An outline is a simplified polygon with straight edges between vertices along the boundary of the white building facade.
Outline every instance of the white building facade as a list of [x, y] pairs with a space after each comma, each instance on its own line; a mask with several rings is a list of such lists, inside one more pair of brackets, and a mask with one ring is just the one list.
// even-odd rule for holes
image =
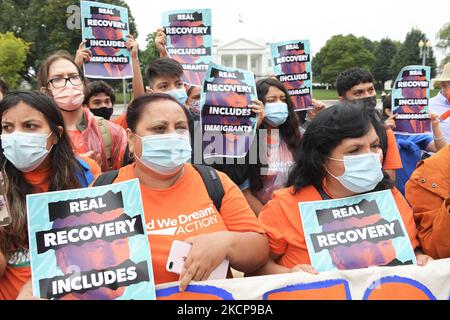
[[270, 49], [270, 44], [267, 43], [263, 44], [248, 40], [243, 38], [238, 39], [223, 45], [216, 42], [213, 46], [212, 55], [213, 61], [224, 66], [237, 68], [250, 71], [254, 73], [257, 80], [268, 77], [271, 74], [273, 74]]

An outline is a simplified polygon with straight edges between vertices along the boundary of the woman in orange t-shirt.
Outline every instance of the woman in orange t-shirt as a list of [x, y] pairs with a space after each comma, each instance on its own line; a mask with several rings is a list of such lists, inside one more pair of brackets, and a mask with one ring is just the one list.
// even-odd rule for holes
[[3, 151], [0, 155], [0, 165], [2, 169], [3, 185], [3, 191], [8, 201], [8, 205], [11, 221], [8, 226], [0, 227], [0, 300], [16, 299], [20, 289], [31, 279], [30, 258], [28, 243], [26, 204], [26, 195], [28, 194], [86, 187], [91, 183], [94, 178], [87, 163], [81, 160], [76, 159], [73, 153], [69, 139], [64, 129], [63, 117], [52, 99], [41, 93], [31, 92], [14, 92], [7, 95], [0, 103], [1, 127], [1, 143]]
[[[115, 183], [137, 178], [139, 179], [152, 258], [155, 283], [160, 284], [180, 280], [180, 290], [184, 290], [191, 280], [199, 281], [207, 279], [212, 271], [221, 264], [224, 259], [228, 259], [231, 267], [243, 272], [252, 272], [261, 267], [268, 259], [268, 243], [263, 229], [249, 207], [238, 187], [225, 174], [217, 173], [225, 190], [220, 212], [214, 206], [200, 175], [191, 164], [187, 163], [191, 157], [190, 133], [193, 128], [192, 120], [186, 108], [169, 95], [157, 93], [140, 97], [134, 100], [127, 110], [127, 133], [130, 152], [135, 158], [135, 163], [120, 169]], [[181, 275], [166, 271], [166, 263], [173, 240], [183, 241], [192, 245]]]
[[[268, 235], [271, 252], [271, 258], [267, 264], [255, 274], [269, 274], [302, 271], [318, 273], [311, 265], [299, 210], [299, 203], [303, 202], [345, 198], [363, 193], [391, 189], [393, 195], [413, 248], [416, 249], [416, 257], [419, 265], [423, 265], [432, 258], [422, 254], [418, 247], [417, 233], [411, 209], [399, 191], [393, 187], [393, 183], [382, 169], [380, 140], [371, 124], [369, 111], [364, 107], [336, 105], [321, 112], [310, 124], [304, 134], [296, 159], [296, 163], [290, 175], [288, 183], [291, 187], [274, 192], [274, 197], [263, 209], [259, 217]], [[360, 254], [356, 262], [349, 263], [345, 258], [350, 253], [346, 248], [330, 249], [330, 254], [339, 269], [351, 269], [374, 265], [391, 265], [397, 263], [395, 252], [390, 239], [374, 243], [367, 241], [352, 245], [351, 250]], [[372, 224], [381, 219], [377, 214], [359, 219], [352, 219], [356, 226]]]

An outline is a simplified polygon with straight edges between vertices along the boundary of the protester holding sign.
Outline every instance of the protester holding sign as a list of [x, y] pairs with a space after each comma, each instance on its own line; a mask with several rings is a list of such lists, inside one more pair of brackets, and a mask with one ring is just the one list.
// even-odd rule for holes
[[[340, 73], [336, 80], [336, 86], [340, 101], [344, 101], [344, 100], [360, 107], [366, 107], [375, 109], [377, 103], [376, 98], [376, 91], [373, 82], [373, 76], [366, 70], [359, 68], [350, 68]], [[381, 125], [381, 121], [372, 117], [371, 122], [380, 138], [383, 151], [383, 168], [395, 182], [395, 170], [402, 168], [402, 165], [400, 156], [393, 131], [385, 128]]]
[[53, 97], [62, 113], [66, 129], [76, 153], [89, 155], [101, 165], [102, 171], [121, 168], [126, 148], [126, 135], [124, 129], [117, 125], [102, 118], [97, 118], [90, 112], [88, 108], [83, 108], [84, 95], [85, 89], [84, 82], [79, 69], [70, 55], [63, 52], [57, 52], [46, 59], [40, 68], [38, 75], [38, 84], [41, 91], [52, 97]]
[[[207, 188], [195, 166], [187, 163], [191, 156], [190, 130], [193, 126], [187, 111], [176, 99], [166, 94], [152, 94], [135, 99], [129, 107], [127, 114], [129, 148], [136, 158], [135, 163], [119, 170], [114, 182], [120, 182], [136, 178], [139, 179], [153, 262], [154, 275], [156, 284], [180, 280], [180, 289], [184, 290], [191, 280], [199, 281], [207, 279], [212, 270], [221, 264], [224, 259], [228, 259], [232, 268], [245, 272], [252, 272], [266, 263], [268, 256], [267, 240], [261, 227], [238, 188], [227, 176], [208, 167], [208, 177], [215, 176], [215, 182]], [[179, 275], [166, 271], [166, 263], [173, 240], [185, 241], [193, 245], [184, 263], [184, 271]], [[217, 203], [211, 199], [209, 192], [217, 191], [217, 182], [223, 186], [223, 197]]]
[[413, 209], [415, 219], [418, 229], [418, 237], [425, 253], [436, 259], [450, 258], [450, 151], [450, 146], [447, 146], [431, 157], [419, 163], [418, 167], [413, 173], [410, 180], [406, 183], [406, 196]]
[[289, 170], [294, 163], [294, 155], [300, 143], [301, 136], [299, 130], [299, 121], [295, 112], [293, 103], [287, 90], [283, 84], [275, 79], [263, 79], [256, 83], [258, 98], [265, 104], [265, 115], [264, 120], [257, 132], [258, 139], [254, 139], [257, 144], [258, 156], [257, 164], [250, 164], [250, 157], [247, 157], [247, 181], [243, 184], [240, 187], [254, 212], [258, 215], [263, 207], [272, 197], [273, 191], [283, 188], [287, 182]]
[[[418, 162], [422, 159], [424, 151], [432, 152], [436, 152], [446, 146], [447, 146], [447, 142], [444, 137], [440, 126], [439, 117], [435, 114], [428, 115], [430, 116], [433, 134], [411, 135], [395, 134], [396, 139], [402, 162], [403, 168], [396, 170], [396, 186], [403, 195], [405, 195], [405, 185], [412, 173], [415, 169]], [[383, 101], [383, 112], [382, 119], [386, 120], [392, 116], [391, 101], [391, 94], [387, 94]], [[391, 126], [395, 126], [394, 122]]]
[[0, 299], [15, 299], [20, 289], [31, 277], [30, 271], [25, 196], [29, 194], [86, 187], [91, 183], [94, 177], [88, 164], [74, 156], [69, 138], [64, 128], [63, 116], [52, 100], [43, 94], [32, 92], [9, 93], [0, 104], [0, 109], [2, 128], [1, 140], [3, 151], [0, 157], [0, 161], [11, 213], [12, 223], [8, 226], [0, 229]]
[[[302, 218], [299, 209], [299, 204], [306, 202], [345, 198], [368, 192], [390, 190], [394, 199], [412, 246], [416, 251], [418, 265], [426, 263], [429, 257], [421, 255], [418, 249], [417, 233], [411, 210], [403, 196], [393, 186], [387, 175], [381, 170], [381, 148], [380, 141], [370, 120], [370, 109], [347, 105], [337, 105], [322, 111], [311, 123], [303, 136], [301, 144], [296, 156], [296, 163], [289, 177], [289, 187], [275, 192], [273, 199], [266, 204], [259, 217], [267, 232], [271, 249], [271, 259], [265, 267], [258, 271], [258, 274], [283, 273], [302, 270], [313, 273], [317, 272], [311, 266], [310, 252], [307, 247]], [[388, 241], [374, 242], [361, 241], [353, 245], [356, 252], [364, 252], [360, 264], [371, 265], [385, 265], [392, 262], [392, 255], [379, 254], [382, 252], [391, 251], [388, 247], [393, 245]], [[358, 218], [353, 223], [363, 223]]]
[[445, 64], [441, 74], [434, 79], [435, 87], [439, 87], [440, 89], [437, 95], [430, 99], [430, 108], [431, 112], [436, 113], [440, 118], [443, 132], [443, 136], [450, 142], [450, 62]]

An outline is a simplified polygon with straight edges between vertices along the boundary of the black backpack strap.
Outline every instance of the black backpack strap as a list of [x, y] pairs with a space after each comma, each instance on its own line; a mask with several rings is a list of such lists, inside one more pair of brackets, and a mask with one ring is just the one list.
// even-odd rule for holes
[[316, 187], [317, 190], [321, 196], [323, 200], [328, 200], [332, 199], [324, 190], [322, 186], [320, 185]]
[[94, 182], [93, 185], [93, 187], [103, 186], [112, 184], [117, 177], [119, 173], [119, 171], [117, 170], [112, 170], [114, 171], [109, 171], [101, 174]]
[[200, 174], [208, 192], [209, 196], [213, 202], [216, 209], [220, 212], [222, 200], [225, 194], [223, 186], [219, 176], [214, 168], [204, 165], [194, 165], [193, 166]]

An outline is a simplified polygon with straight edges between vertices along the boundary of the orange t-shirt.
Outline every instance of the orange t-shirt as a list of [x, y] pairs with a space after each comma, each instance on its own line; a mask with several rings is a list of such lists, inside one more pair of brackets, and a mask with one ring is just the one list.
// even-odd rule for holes
[[387, 141], [387, 147], [386, 156], [383, 162], [383, 169], [386, 170], [395, 170], [403, 168], [401, 159], [400, 154], [398, 149], [394, 132], [390, 129], [386, 129]]
[[[185, 164], [184, 173], [174, 185], [166, 189], [153, 189], [140, 184], [147, 231], [151, 250], [154, 278], [156, 284], [178, 281], [179, 275], [166, 271], [166, 263], [173, 240], [183, 241], [187, 238], [197, 235], [221, 231], [252, 232], [265, 233], [240, 190], [225, 174], [218, 171], [225, 193], [219, 214], [209, 196], [200, 174], [189, 164]], [[115, 182], [121, 182], [136, 178], [135, 171], [135, 165], [131, 164], [121, 169]]]
[[126, 113], [125, 113], [123, 114], [113, 121], [112, 122], [121, 126], [125, 129], [129, 128], [127, 126], [126, 117]]
[[[29, 250], [17, 250], [9, 259], [7, 263], [4, 275], [0, 279], [0, 300], [12, 300], [16, 299], [18, 292], [22, 287], [31, 277], [31, 272]], [[34, 192], [37, 193], [48, 192], [50, 185], [50, 179], [51, 169], [49, 168], [40, 171], [23, 173], [23, 176], [27, 182], [34, 187]]]
[[[273, 254], [280, 256], [277, 262], [280, 265], [291, 268], [299, 264], [311, 264], [305, 239], [298, 203], [303, 202], [323, 200], [321, 196], [314, 186], [308, 186], [303, 188], [297, 194], [292, 194], [293, 188], [285, 188], [274, 192], [273, 199], [264, 206], [259, 216], [259, 220], [263, 225], [266, 231], [269, 241], [270, 249]], [[402, 195], [395, 187], [392, 192], [395, 201], [410, 239], [413, 249], [418, 246], [417, 234], [416, 227], [411, 209]]]

